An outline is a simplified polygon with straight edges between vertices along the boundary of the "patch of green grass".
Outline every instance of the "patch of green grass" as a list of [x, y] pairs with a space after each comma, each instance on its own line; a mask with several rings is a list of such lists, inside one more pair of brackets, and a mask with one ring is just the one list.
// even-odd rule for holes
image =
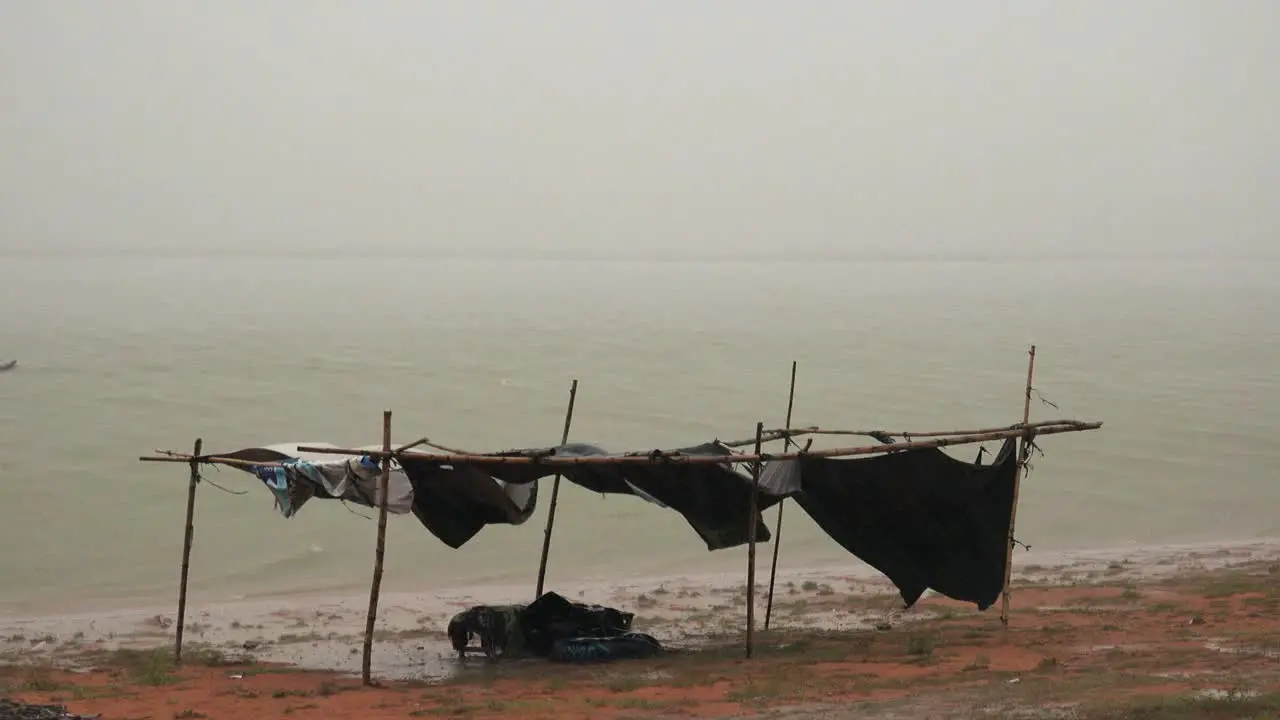
[[151, 686], [161, 686], [171, 684], [177, 680], [174, 674], [174, 665], [172, 652], [167, 648], [158, 648], [143, 650], [121, 648], [98, 656], [96, 664], [125, 673], [136, 683]]
[[1058, 669], [1059, 665], [1057, 658], [1052, 656], [1043, 658], [1037, 665], [1035, 670], [1040, 671], [1050, 671]]
[[668, 708], [673, 703], [640, 698], [624, 698], [615, 703], [619, 708], [626, 709], [656, 711]]
[[1253, 696], [1236, 693], [1232, 693], [1219, 697], [1162, 697], [1146, 698], [1114, 706], [1106, 706], [1084, 709], [1079, 715], [1080, 720], [1245, 720], [1280, 717], [1280, 693], [1271, 693]]
[[291, 697], [310, 697], [312, 693], [304, 690], [290, 689], [286, 689], [284, 690], [279, 690], [272, 692], [271, 698], [280, 699]]
[[908, 636], [907, 643], [907, 653], [917, 657], [928, 658], [932, 656], [936, 648], [936, 638], [933, 634], [919, 633]]

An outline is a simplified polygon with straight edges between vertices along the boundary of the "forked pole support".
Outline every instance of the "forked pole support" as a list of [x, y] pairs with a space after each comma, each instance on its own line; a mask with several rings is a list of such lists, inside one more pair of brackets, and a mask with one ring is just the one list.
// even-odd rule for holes
[[756, 432], [755, 453], [757, 457], [752, 464], [752, 490], [749, 501], [748, 540], [747, 599], [745, 655], [748, 660], [753, 657], [754, 646], [756, 539], [758, 527], [757, 522], [759, 514], [757, 498], [758, 497], [761, 466], [760, 454], [763, 434], [763, 422], [758, 422]]
[[[1020, 440], [1019, 452], [1013, 490], [1013, 499], [1008, 530], [1005, 572], [1002, 593], [1001, 622], [1007, 630], [1009, 621], [1013, 550], [1015, 546], [1014, 536], [1020, 491], [1020, 484], [1026, 468], [1031, 445], [1031, 435], [1023, 435]], [[1029, 421], [1036, 352], [1036, 345], [1030, 346], [1024, 397], [1024, 410], [1022, 423], [1024, 427], [1028, 425]]]
[[[773, 539], [773, 548], [771, 569], [764, 622], [764, 629], [768, 630], [770, 626], [772, 609], [775, 590], [776, 576], [780, 548], [783, 513], [785, 498], [779, 500], [776, 527]], [[791, 368], [790, 384], [784, 431], [789, 433], [791, 429], [797, 370], [797, 362], [793, 361]], [[789, 449], [794, 442], [788, 433], [784, 438], [784, 449]]]
[[367, 686], [374, 685], [371, 673], [373, 641], [384, 562], [389, 481], [392, 458], [391, 435], [391, 425], [392, 411], [386, 410], [383, 414], [383, 447], [382, 470], [379, 478], [377, 495], [378, 517], [374, 567], [371, 585], [363, 648], [362, 665], [362, 683]]
[[181, 664], [182, 656], [190, 558], [194, 534], [193, 519], [197, 487], [200, 480], [199, 469], [199, 459], [202, 448], [202, 439], [197, 438], [194, 443], [192, 458], [190, 462], [190, 474], [185, 519], [184, 543], [182, 559], [174, 655], [175, 664]]

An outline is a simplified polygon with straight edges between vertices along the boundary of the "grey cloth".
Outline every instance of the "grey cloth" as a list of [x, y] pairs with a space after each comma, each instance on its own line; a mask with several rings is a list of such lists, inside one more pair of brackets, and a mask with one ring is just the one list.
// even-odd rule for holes
[[776, 460], [763, 463], [760, 475], [759, 484], [760, 492], [775, 496], [784, 497], [798, 493], [801, 489], [800, 465], [797, 460]]
[[[366, 456], [348, 456], [298, 452], [299, 445], [318, 447], [336, 447], [328, 443], [294, 443], [263, 446], [267, 450], [276, 452], [289, 457], [282, 469], [291, 482], [300, 482], [311, 486], [313, 496], [326, 496], [370, 507], [378, 507], [377, 491], [381, 472], [380, 466]], [[411, 511], [414, 497], [412, 485], [398, 464], [393, 462], [389, 473], [387, 504], [388, 513], [406, 514]], [[290, 515], [297, 511], [305, 501], [306, 497], [294, 501]]]

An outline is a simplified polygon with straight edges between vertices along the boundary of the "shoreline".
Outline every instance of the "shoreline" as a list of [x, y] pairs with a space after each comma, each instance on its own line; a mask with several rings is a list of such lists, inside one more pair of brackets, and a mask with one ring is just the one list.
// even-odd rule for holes
[[[1087, 561], [1101, 562], [1115, 559], [1156, 557], [1161, 558], [1181, 552], [1200, 554], [1225, 550], [1235, 551], [1280, 549], [1280, 536], [1246, 539], [1140, 544], [1108, 547], [1041, 551], [1014, 549], [1013, 575], [1016, 579], [1023, 567], [1050, 565], [1060, 566]], [[45, 612], [31, 612], [0, 605], [0, 629], [9, 623], [145, 613], [155, 614], [176, 613], [178, 583], [175, 577], [171, 597], [164, 600], [142, 596], [123, 596], [55, 604], [56, 609]], [[310, 590], [275, 590], [246, 595], [235, 595], [233, 599], [201, 602], [197, 591], [188, 592], [188, 607], [198, 609], [234, 607], [270, 602], [286, 603], [313, 602], [327, 604], [359, 601], [367, 603], [368, 585]], [[612, 575], [592, 575], [572, 579], [559, 585], [574, 592], [587, 588], [672, 583], [708, 583], [745, 582], [745, 555], [743, 551], [742, 570], [654, 573], [638, 576]], [[381, 597], [434, 595], [445, 597], [472, 595], [516, 601], [527, 593], [533, 582], [519, 584], [508, 581], [482, 581], [470, 583], [445, 583], [432, 588], [388, 590], [385, 577]], [[787, 576], [825, 576], [833, 573], [871, 577], [882, 577], [877, 571], [849, 553], [847, 563], [830, 563], [779, 568], [779, 580]], [[763, 555], [758, 558], [757, 584], [767, 584], [767, 566]]]
[[[260, 596], [232, 602], [200, 603], [198, 597], [189, 599], [185, 644], [260, 663], [282, 663], [306, 670], [358, 673], [368, 592]], [[635, 613], [636, 628], [673, 647], [696, 647], [710, 637], [742, 632], [745, 610], [744, 573], [721, 572], [650, 577], [596, 579], [548, 585], [548, 589], [575, 601], [607, 605]], [[1018, 586], [1070, 586], [1102, 581], [1138, 584], [1189, 572], [1212, 571], [1241, 563], [1280, 562], [1280, 538], [1255, 540], [1015, 554], [1011, 614], [1015, 623], [1019, 614]], [[912, 608], [904, 611], [895, 587], [874, 569], [850, 556], [850, 563], [837, 566], [784, 569], [778, 573], [773, 627], [842, 631], [871, 630], [889, 623], [916, 622], [933, 617], [939, 604], [952, 602], [930, 591]], [[383, 593], [380, 600], [373, 661], [375, 675], [391, 679], [441, 679], [456, 671], [456, 658], [444, 634], [448, 621], [455, 614], [475, 605], [533, 601], [531, 583], [477, 585], [428, 591]], [[75, 663], [84, 654], [172, 646], [176, 606], [156, 604], [129, 608], [0, 618], [0, 663]], [[796, 612], [796, 608], [817, 608], [836, 596], [867, 599], [875, 609], [826, 607], [820, 612]], [[757, 623], [762, 618], [768, 579], [766, 573], [757, 575]], [[977, 615], [998, 624], [998, 606]]]
[[[898, 720], [903, 718], [1040, 717], [1110, 720], [1129, 717], [1230, 718], [1280, 717], [1280, 540], [1263, 540], [1031, 555], [1015, 566], [1010, 624], [1003, 627], [996, 606], [986, 611], [930, 593], [907, 611], [891, 583], [860, 565], [789, 571], [779, 577], [771, 629], [757, 629], [754, 660], [744, 660], [745, 587], [732, 573], [567, 584], [550, 588], [573, 600], [604, 603], [635, 614], [635, 629], [658, 638], [667, 651], [650, 658], [588, 664], [525, 660], [459, 662], [443, 632], [451, 614], [473, 604], [527, 599], [527, 586], [490, 586], [427, 594], [395, 593], [383, 597], [374, 647], [374, 688], [358, 681], [366, 597], [268, 599], [190, 607], [183, 667], [172, 664], [172, 612], [135, 611], [5, 620], [0, 626], [0, 712], [6, 703], [54, 705], [83, 717], [328, 718], [344, 720], [440, 716], [509, 720], [526, 719], [632, 720], [642, 717], [757, 717], [775, 720], [828, 720], [851, 716]], [[756, 618], [762, 620], [764, 582]]]

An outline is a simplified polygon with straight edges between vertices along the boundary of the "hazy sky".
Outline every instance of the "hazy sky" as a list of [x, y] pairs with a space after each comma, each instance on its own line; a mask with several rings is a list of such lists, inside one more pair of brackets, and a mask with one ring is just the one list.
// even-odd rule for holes
[[495, 1], [151, 0], [7, 0], [0, 7], [0, 252], [82, 248], [192, 251], [390, 249], [539, 253], [787, 253], [804, 254], [1192, 252], [1274, 253], [1280, 221], [1280, 3], [1273, 0], [979, 0], [870, 2], [865, 0]]

